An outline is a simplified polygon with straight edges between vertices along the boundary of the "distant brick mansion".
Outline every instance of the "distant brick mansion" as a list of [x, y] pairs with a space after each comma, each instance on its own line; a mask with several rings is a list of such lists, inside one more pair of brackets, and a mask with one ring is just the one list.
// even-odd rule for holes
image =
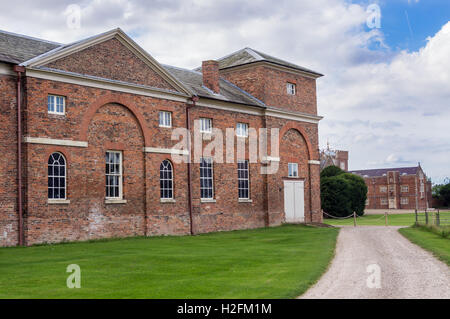
[[[160, 64], [121, 30], [117, 29], [66, 45], [0, 31], [0, 176], [0, 246], [24, 245], [114, 237], [184, 234], [279, 225], [284, 222], [321, 222], [318, 139], [318, 121], [316, 98], [316, 80], [321, 74], [248, 48], [243, 49], [216, 61], [204, 61], [201, 69], [189, 70]], [[172, 155], [191, 156], [191, 152], [173, 149], [177, 142], [171, 139], [173, 128], [185, 128], [193, 135], [194, 121], [199, 122], [201, 134], [214, 136], [212, 129], [236, 128], [235, 140], [246, 143], [246, 152], [231, 163], [216, 163], [209, 157], [202, 157], [199, 163], [174, 163]], [[279, 154], [274, 156], [269, 139], [268, 157], [253, 163], [249, 159], [248, 132], [250, 128], [279, 128]], [[261, 169], [276, 162], [280, 167], [275, 174], [261, 174]], [[210, 141], [205, 137], [202, 145], [205, 149]]]
[[432, 196], [431, 193], [431, 181], [429, 181], [420, 165], [412, 167], [361, 170], [350, 171], [350, 173], [358, 174], [363, 177], [366, 183], [368, 190], [366, 205], [366, 209], [417, 209], [422, 210], [431, 207]]

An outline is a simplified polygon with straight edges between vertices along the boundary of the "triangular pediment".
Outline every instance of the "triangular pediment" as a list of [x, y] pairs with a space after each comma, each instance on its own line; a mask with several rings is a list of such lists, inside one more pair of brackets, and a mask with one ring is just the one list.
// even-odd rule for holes
[[49, 52], [37, 57], [23, 63], [24, 66], [31, 68], [44, 68], [85, 75], [150, 87], [168, 91], [172, 91], [188, 95], [192, 95], [189, 89], [164, 68], [152, 57], [129, 37], [120, 29], [115, 29], [105, 33], [70, 44], [59, 47]]

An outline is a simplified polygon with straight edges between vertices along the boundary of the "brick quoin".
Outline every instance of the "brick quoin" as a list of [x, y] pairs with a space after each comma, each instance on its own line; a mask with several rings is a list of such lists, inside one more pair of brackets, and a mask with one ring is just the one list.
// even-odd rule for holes
[[[186, 107], [193, 105], [192, 97], [198, 95], [200, 101], [189, 110], [192, 129], [196, 120], [203, 117], [212, 118], [213, 127], [224, 131], [228, 128], [236, 128], [236, 123], [245, 123], [252, 128], [279, 128], [279, 169], [275, 174], [263, 175], [260, 169], [270, 164], [264, 162], [250, 163], [250, 201], [242, 202], [238, 201], [238, 183], [236, 157], [237, 136], [234, 145], [234, 163], [214, 163], [214, 202], [201, 202], [200, 197], [200, 170], [198, 162], [191, 164], [193, 229], [195, 233], [244, 229], [279, 225], [285, 222], [283, 181], [288, 177], [288, 162], [299, 163], [299, 178], [305, 182], [305, 222], [321, 222], [318, 141], [318, 125], [315, 78], [298, 72], [261, 64], [219, 70], [217, 62], [211, 61], [203, 64], [207, 87], [218, 94], [214, 96], [181, 90], [173, 79], [144, 54], [137, 54], [138, 48], [133, 49], [119, 36], [45, 62], [42, 69], [27, 68], [23, 86], [23, 136], [29, 138], [69, 142], [48, 144], [40, 141], [23, 140], [23, 174], [24, 236], [26, 245], [117, 237], [171, 235], [185, 235], [190, 233], [187, 163], [175, 163], [170, 153], [143, 151], [147, 148], [170, 149], [180, 141], [171, 139], [173, 128], [184, 128], [186, 124]], [[17, 124], [16, 77], [13, 72], [0, 73], [0, 118], [2, 125], [0, 136], [0, 173], [0, 246], [18, 246], [17, 169]], [[105, 152], [109, 150], [121, 151], [123, 155], [123, 198], [126, 202], [111, 204], [105, 201]], [[55, 204], [48, 201], [48, 158], [55, 151], [64, 155], [67, 167], [67, 202]], [[174, 201], [160, 200], [160, 163], [168, 159], [173, 165]], [[65, 96], [65, 115], [48, 114], [47, 99], [49, 94]], [[228, 91], [223, 91], [223, 84], [254, 101], [254, 105], [226, 100]], [[158, 116], [160, 111], [172, 112], [172, 128], [159, 127]], [[286, 82], [296, 83], [296, 96], [287, 96]], [[286, 112], [281, 116], [266, 112], [268, 107]], [[0, 62], [1, 71], [14, 65]], [[247, 137], [245, 159], [249, 159], [249, 142]], [[203, 148], [209, 144], [210, 140], [203, 140]], [[221, 82], [220, 78], [229, 80], [233, 84]], [[223, 147], [224, 161], [226, 154], [225, 142]], [[316, 116], [313, 121], [305, 115]]]

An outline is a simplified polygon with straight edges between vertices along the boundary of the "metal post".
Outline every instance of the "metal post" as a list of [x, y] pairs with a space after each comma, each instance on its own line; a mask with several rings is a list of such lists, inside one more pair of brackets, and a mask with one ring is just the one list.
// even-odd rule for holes
[[354, 218], [354, 227], [356, 227], [356, 212], [353, 212]]
[[416, 226], [418, 223], [418, 216], [417, 209], [415, 209], [415, 220]]
[[428, 213], [425, 209], [425, 217], [426, 225], [428, 225]]
[[388, 226], [388, 214], [389, 213], [385, 212], [385, 226]]

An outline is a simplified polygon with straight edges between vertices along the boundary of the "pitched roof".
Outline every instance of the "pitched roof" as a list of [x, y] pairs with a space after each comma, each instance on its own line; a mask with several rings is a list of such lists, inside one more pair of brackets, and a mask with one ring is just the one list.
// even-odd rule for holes
[[255, 106], [265, 107], [264, 103], [254, 97], [230, 82], [220, 77], [220, 92], [218, 95], [203, 85], [203, 78], [201, 72], [185, 69], [167, 65], [163, 65], [164, 68], [175, 77], [180, 80], [183, 84], [189, 88], [197, 95], [201, 97], [216, 99], [231, 102]]
[[323, 76], [323, 74], [317, 72], [303, 67], [269, 55], [253, 49], [247, 47], [222, 58], [218, 59], [220, 69], [225, 69], [242, 65], [254, 63], [259, 62], [265, 62], [294, 69], [311, 74], [318, 77]]
[[21, 35], [0, 30], [0, 62], [14, 63], [18, 64], [61, 46], [61, 44], [57, 43], [34, 38], [32, 37]]
[[[46, 61], [57, 55], [91, 43], [102, 37], [112, 36], [117, 33], [131, 41], [132, 41], [121, 29], [115, 29], [91, 37], [67, 44], [62, 44], [2, 31], [0, 31], [0, 62], [5, 62], [19, 64], [29, 67], [37, 65], [41, 70], [46, 68], [39, 65], [41, 61]], [[193, 93], [201, 97], [261, 107], [265, 107], [264, 103], [225, 79], [220, 78], [220, 94], [216, 94], [209, 89], [203, 86], [202, 74], [199, 72], [166, 65], [160, 66], [178, 81], [185, 87]], [[144, 52], [146, 56], [153, 60], [148, 53]]]
[[348, 171], [352, 173], [365, 177], [380, 177], [386, 174], [390, 171], [395, 171], [399, 172], [400, 175], [413, 175], [417, 174], [417, 172], [419, 168], [419, 166], [415, 166], [417, 167], [409, 167], [393, 168], [373, 169]]

